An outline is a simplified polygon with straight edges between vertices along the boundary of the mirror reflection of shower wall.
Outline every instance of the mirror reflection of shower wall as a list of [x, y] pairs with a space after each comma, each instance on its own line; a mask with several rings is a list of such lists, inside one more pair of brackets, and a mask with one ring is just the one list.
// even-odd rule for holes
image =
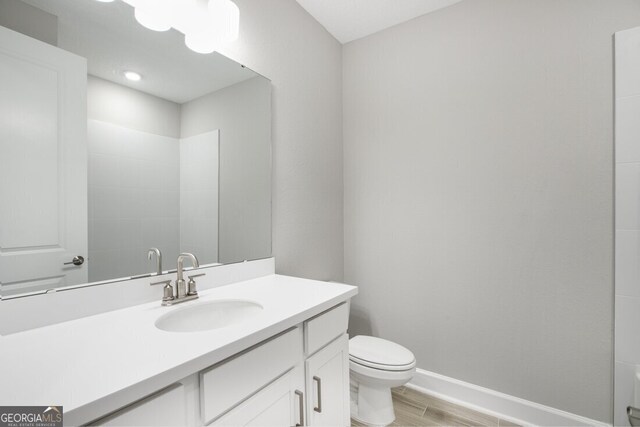
[[147, 250], [152, 247], [160, 249], [167, 260], [175, 260], [180, 252], [190, 251], [197, 254], [203, 264], [217, 263], [218, 209], [218, 170], [219, 130], [181, 139], [181, 105], [104, 80], [89, 75], [88, 82], [88, 152], [89, 260], [88, 270], [90, 282], [106, 280], [116, 277], [126, 277], [154, 270], [155, 258], [148, 260]]

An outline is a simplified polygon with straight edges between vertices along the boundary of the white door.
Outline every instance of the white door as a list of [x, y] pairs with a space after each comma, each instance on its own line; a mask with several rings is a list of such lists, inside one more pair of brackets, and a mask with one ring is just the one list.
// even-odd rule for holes
[[306, 363], [307, 406], [308, 426], [350, 426], [349, 393], [349, 369], [348, 336], [344, 334], [308, 359]]
[[0, 295], [5, 296], [87, 282], [87, 265], [63, 265], [77, 256], [87, 257], [87, 209], [86, 88], [87, 68], [85, 59], [0, 26]]
[[304, 379], [301, 366], [293, 369], [211, 424], [216, 427], [227, 426], [281, 427], [288, 426], [304, 425]]

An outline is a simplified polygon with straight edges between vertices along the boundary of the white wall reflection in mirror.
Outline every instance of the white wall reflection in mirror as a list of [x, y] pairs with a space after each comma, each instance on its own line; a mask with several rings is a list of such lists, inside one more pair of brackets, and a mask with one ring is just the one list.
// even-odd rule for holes
[[[269, 80], [219, 54], [200, 55], [186, 48], [181, 34], [173, 30], [160, 33], [148, 31], [136, 23], [132, 8], [122, 2], [59, 0], [0, 0], [0, 76], [5, 88], [0, 104], [0, 196], [0, 294], [3, 298], [26, 295], [92, 282], [106, 282], [156, 272], [156, 257], [147, 258], [150, 247], [162, 250], [164, 271], [175, 269], [177, 254], [192, 251], [203, 265], [230, 263], [271, 256], [271, 86]], [[80, 256], [86, 260], [79, 266], [71, 262]]]

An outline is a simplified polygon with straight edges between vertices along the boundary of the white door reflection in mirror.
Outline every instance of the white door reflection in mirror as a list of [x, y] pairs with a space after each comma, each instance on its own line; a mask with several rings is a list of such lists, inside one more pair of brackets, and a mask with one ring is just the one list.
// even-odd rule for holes
[[67, 264], [77, 256], [87, 257], [87, 199], [86, 120], [81, 119], [86, 116], [86, 60], [0, 26], [0, 166], [0, 281], [3, 297], [87, 282], [87, 263], [80, 265]]

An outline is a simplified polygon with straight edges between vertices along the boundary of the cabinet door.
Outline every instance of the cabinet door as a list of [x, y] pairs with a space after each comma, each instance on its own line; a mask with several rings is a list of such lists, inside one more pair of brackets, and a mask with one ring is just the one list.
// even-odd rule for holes
[[[201, 405], [201, 411], [203, 423], [208, 424], [273, 382], [284, 374], [299, 366], [302, 373], [302, 341], [301, 328], [295, 328], [265, 342], [250, 350], [234, 357], [200, 373]], [[304, 382], [304, 375], [300, 373], [300, 380]]]
[[348, 337], [346, 333], [306, 360], [306, 381], [308, 425], [313, 426], [350, 426], [349, 395], [349, 370]]
[[267, 427], [272, 426], [277, 427], [303, 425], [303, 415], [299, 412], [304, 410], [304, 378], [301, 365], [288, 372], [235, 408], [212, 423], [211, 426], [246, 426]]
[[85, 59], [55, 47], [0, 26], [0, 151], [0, 280], [3, 296], [49, 289], [88, 282], [87, 265], [67, 264], [76, 256], [87, 257], [87, 148], [86, 139], [87, 121], [86, 90], [87, 68]]
[[166, 389], [161, 391], [121, 410], [107, 417], [90, 424], [93, 426], [185, 426], [190, 424], [187, 412], [187, 406], [185, 389], [182, 384], [176, 384]]

